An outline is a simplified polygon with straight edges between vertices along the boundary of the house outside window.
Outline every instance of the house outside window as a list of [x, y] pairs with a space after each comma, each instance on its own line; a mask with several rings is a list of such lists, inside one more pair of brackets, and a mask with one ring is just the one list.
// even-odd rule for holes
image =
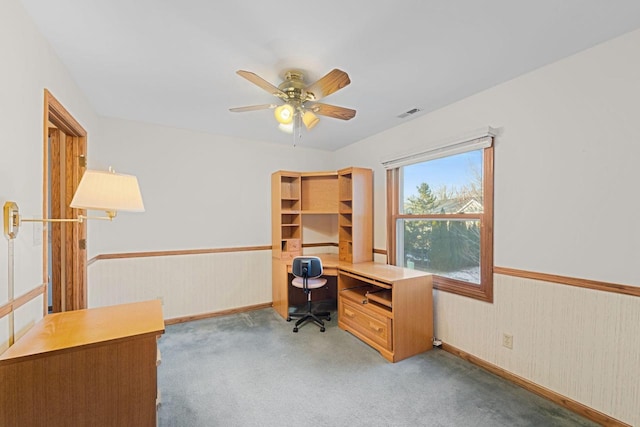
[[442, 155], [388, 169], [387, 174], [388, 228], [388, 249], [389, 262], [399, 266], [434, 273], [434, 288], [492, 302], [493, 278], [493, 147], [485, 142], [484, 147]]

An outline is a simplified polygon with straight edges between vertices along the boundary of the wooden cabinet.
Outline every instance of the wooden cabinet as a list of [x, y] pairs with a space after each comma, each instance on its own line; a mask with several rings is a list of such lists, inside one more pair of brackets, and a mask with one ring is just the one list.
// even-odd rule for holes
[[165, 331], [161, 303], [157, 300], [123, 305], [50, 314], [37, 323], [11, 347], [0, 356], [0, 426], [60, 427], [65, 426], [125, 426], [156, 427], [157, 405], [157, 365], [159, 358], [157, 339]]
[[338, 325], [342, 329], [350, 332], [380, 352], [387, 360], [395, 362], [432, 349], [433, 326], [432, 278], [430, 274], [380, 263], [366, 262], [352, 265], [341, 263], [338, 273]]

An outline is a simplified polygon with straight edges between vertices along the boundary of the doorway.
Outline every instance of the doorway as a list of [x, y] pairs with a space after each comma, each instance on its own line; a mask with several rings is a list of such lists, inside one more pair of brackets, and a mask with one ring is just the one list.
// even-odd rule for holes
[[[45, 89], [44, 146], [44, 187], [43, 213], [46, 218], [75, 218], [81, 214], [86, 214], [85, 210], [73, 209], [69, 206], [79, 182], [86, 168], [87, 133], [84, 129], [57, 100], [49, 91]], [[66, 311], [86, 308], [87, 303], [86, 282], [86, 222], [74, 223], [48, 223], [43, 229], [43, 271], [44, 281], [47, 285], [47, 298], [44, 298], [44, 313]]]

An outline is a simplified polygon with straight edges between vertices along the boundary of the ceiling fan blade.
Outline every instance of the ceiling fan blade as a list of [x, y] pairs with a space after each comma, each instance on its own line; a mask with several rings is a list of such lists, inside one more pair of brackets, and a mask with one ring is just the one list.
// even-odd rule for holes
[[238, 70], [236, 73], [241, 76], [273, 95], [286, 99], [287, 95], [277, 87], [262, 78], [256, 74], [252, 72], [242, 70]]
[[321, 99], [345, 87], [351, 83], [347, 73], [338, 69], [333, 69], [333, 70], [306, 88], [307, 96], [307, 100], [314, 101]]
[[339, 119], [344, 120], [349, 120], [356, 116], [356, 110], [351, 109], [332, 105], [319, 103], [316, 103], [306, 107], [316, 114]]
[[241, 107], [230, 108], [229, 111], [234, 112], [243, 112], [259, 110], [276, 108], [278, 104], [264, 104], [260, 105], [257, 105]]

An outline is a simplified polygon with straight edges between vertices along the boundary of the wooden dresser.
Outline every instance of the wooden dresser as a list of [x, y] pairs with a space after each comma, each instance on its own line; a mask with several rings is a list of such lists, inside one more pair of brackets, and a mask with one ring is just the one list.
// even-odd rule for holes
[[144, 302], [51, 314], [44, 317], [0, 357], [0, 426], [27, 426], [31, 427], [82, 426], [156, 426], [157, 404], [157, 366], [159, 359], [157, 340], [164, 330], [161, 301], [155, 300]]

